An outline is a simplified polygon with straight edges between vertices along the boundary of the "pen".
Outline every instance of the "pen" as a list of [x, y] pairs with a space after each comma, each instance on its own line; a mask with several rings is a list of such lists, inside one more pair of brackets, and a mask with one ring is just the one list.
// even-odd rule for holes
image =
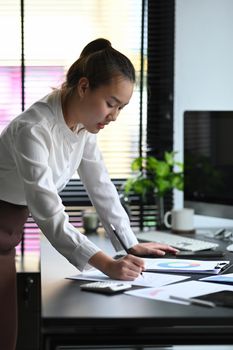
[[222, 229], [218, 229], [214, 234], [214, 237], [218, 237], [224, 234], [225, 230], [223, 227]]
[[174, 300], [187, 302], [191, 304], [194, 304], [202, 306], [210, 307], [214, 307], [216, 306], [213, 302], [209, 301], [202, 300], [197, 298], [186, 298], [173, 295], [170, 295], [169, 298]]
[[116, 231], [114, 226], [111, 224], [110, 223], [111, 229], [112, 227], [113, 232], [117, 238], [122, 247], [126, 252], [128, 254], [130, 254], [130, 251], [129, 250], [124, 243], [121, 238]]
[[[122, 247], [126, 252], [128, 254], [130, 254], [130, 251], [129, 250], [124, 243], [120, 236], [120, 234], [119, 236], [115, 228], [112, 224], [110, 224], [111, 228], [112, 228], [113, 232], [118, 240]], [[142, 272], [140, 273], [142, 277], [144, 277]]]

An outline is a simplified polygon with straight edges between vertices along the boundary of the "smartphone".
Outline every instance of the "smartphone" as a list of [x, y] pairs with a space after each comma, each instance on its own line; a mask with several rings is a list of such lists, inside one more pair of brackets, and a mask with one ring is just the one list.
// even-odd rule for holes
[[216, 292], [203, 295], [196, 297], [197, 299], [209, 301], [213, 302], [217, 306], [229, 307], [233, 307], [233, 291], [225, 290], [217, 292]]

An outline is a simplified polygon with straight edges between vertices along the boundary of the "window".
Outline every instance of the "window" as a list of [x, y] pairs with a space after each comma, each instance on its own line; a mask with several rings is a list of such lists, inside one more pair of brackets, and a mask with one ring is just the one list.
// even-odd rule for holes
[[[25, 107], [48, 92], [52, 86], [59, 86], [63, 80], [66, 70], [78, 57], [83, 47], [90, 41], [98, 37], [104, 37], [109, 39], [114, 47], [126, 54], [134, 63], [139, 81], [141, 62], [141, 22], [142, 0], [122, 0], [118, 1], [110, 0], [58, 0], [44, 0], [36, 1], [24, 0], [25, 66]], [[131, 102], [121, 113], [117, 122], [111, 125], [98, 135], [99, 142], [107, 166], [112, 177], [125, 177], [129, 175], [131, 159], [138, 154], [139, 107], [140, 97], [139, 85], [137, 85]]]
[[[144, 153], [159, 156], [166, 150], [171, 150], [173, 146], [174, 33], [175, 0], [158, 0], [154, 1], [140, 0], [57, 0], [1, 0], [0, 5], [0, 75], [0, 131], [25, 108], [35, 101], [51, 91], [52, 87], [59, 87], [63, 80], [67, 69], [79, 55], [83, 47], [90, 41], [98, 37], [106, 37], [111, 41], [113, 46], [126, 54], [133, 61], [137, 74], [137, 85], [131, 102], [122, 112], [116, 123], [109, 127], [99, 134], [99, 143], [110, 174], [116, 186], [120, 186], [123, 180], [130, 175], [130, 165], [133, 158]], [[71, 222], [77, 226], [81, 225], [80, 218], [81, 206], [87, 204], [87, 197], [77, 177], [75, 175], [68, 187], [63, 191], [62, 196], [70, 205]], [[155, 223], [156, 206], [148, 207], [142, 206], [136, 197], [133, 206], [132, 226], [150, 225]], [[37, 250], [39, 246], [38, 229], [30, 218], [25, 230], [26, 235], [25, 250]], [[172, 205], [171, 195], [165, 202], [165, 209], [169, 210]], [[79, 190], [80, 207], [77, 209], [77, 197], [71, 195]], [[149, 93], [147, 99], [147, 89]]]
[[[142, 27], [143, 7], [146, 1], [138, 0], [37, 0], [32, 1], [6, 0], [0, 2], [0, 72], [1, 76], [0, 89], [1, 100], [0, 111], [0, 131], [25, 108], [51, 91], [51, 87], [59, 87], [63, 80], [67, 69], [78, 57], [83, 47], [90, 41], [98, 37], [104, 37], [109, 39], [114, 47], [128, 56], [132, 61], [136, 69], [137, 77], [137, 83], [133, 97], [129, 105], [122, 111], [118, 120], [99, 134], [98, 139], [107, 167], [112, 178], [123, 179], [130, 175], [130, 166], [132, 159], [139, 154], [139, 146], [143, 141], [139, 131], [140, 125], [145, 131], [146, 125], [146, 104], [142, 104], [142, 99], [146, 102], [146, 88], [142, 94], [142, 67], [146, 72], [146, 65], [141, 65], [146, 57], [146, 26]], [[25, 249], [38, 249], [38, 239], [35, 234], [37, 229], [30, 219], [25, 231], [26, 235]], [[141, 51], [143, 41], [143, 52]]]

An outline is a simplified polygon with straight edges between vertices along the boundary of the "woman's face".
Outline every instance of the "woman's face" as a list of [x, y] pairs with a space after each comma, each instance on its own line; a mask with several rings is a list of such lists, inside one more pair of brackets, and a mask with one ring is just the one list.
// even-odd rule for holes
[[74, 111], [76, 121], [83, 124], [86, 130], [92, 133], [97, 133], [112, 121], [116, 120], [120, 112], [129, 102], [133, 92], [134, 84], [127, 79], [121, 76], [115, 76], [109, 85], [104, 85], [94, 90], [90, 90], [87, 78], [80, 79], [79, 85], [77, 90], [79, 95], [77, 102], [73, 106], [73, 113]]

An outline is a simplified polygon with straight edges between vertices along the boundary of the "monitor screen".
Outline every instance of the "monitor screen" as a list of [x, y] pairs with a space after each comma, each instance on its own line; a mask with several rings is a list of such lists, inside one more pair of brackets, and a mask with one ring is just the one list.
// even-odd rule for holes
[[194, 208], [196, 214], [205, 215], [233, 219], [233, 111], [186, 111], [184, 114], [184, 206]]

